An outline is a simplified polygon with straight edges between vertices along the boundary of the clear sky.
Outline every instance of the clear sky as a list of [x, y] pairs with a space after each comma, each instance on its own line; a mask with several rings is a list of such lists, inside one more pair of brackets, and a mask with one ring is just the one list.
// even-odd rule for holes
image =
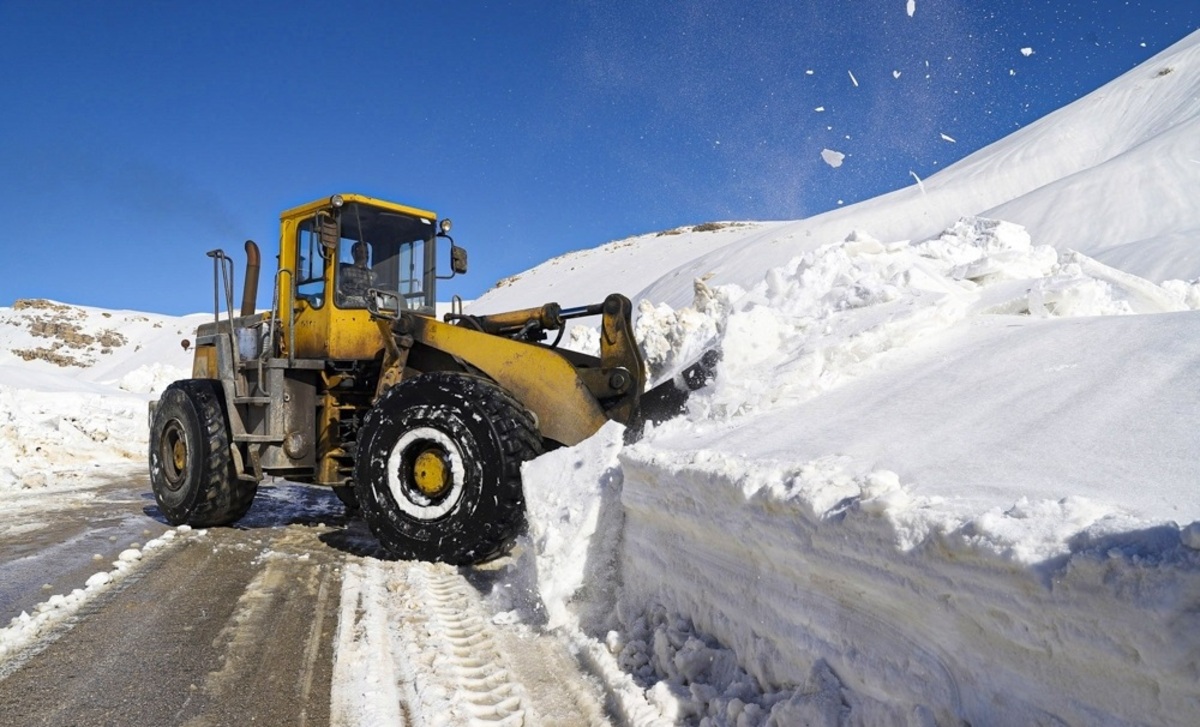
[[[0, 218], [6, 220], [0, 306], [24, 297], [178, 314], [212, 309], [212, 268], [204, 252], [221, 246], [237, 260], [240, 292], [244, 239], [259, 241], [267, 269], [274, 263], [280, 210], [337, 192], [362, 192], [433, 210], [454, 220], [456, 241], [470, 251], [471, 272], [439, 290], [468, 298], [556, 254], [642, 233], [715, 219], [797, 219], [911, 184], [1104, 84], [1200, 27], [1200, 3], [1177, 0], [935, 0], [620, 2], [350, 2], [80, 2], [0, 0]], [[836, 169], [821, 158], [824, 148], [846, 155]], [[264, 276], [259, 305], [270, 304], [269, 277]]]

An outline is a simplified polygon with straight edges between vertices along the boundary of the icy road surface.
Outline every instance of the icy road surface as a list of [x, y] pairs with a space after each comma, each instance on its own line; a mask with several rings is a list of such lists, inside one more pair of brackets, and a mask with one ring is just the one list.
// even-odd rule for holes
[[561, 644], [536, 636], [522, 627], [494, 623], [477, 589], [491, 587], [487, 569], [473, 572], [470, 580], [454, 568], [382, 559], [360, 521], [348, 518], [330, 491], [287, 483], [262, 488], [252, 510], [237, 527], [196, 531], [170, 528], [161, 519], [143, 474], [131, 472], [58, 499], [55, 510], [14, 506], [0, 529], [0, 623], [11, 624], [0, 631], [0, 725], [221, 725], [248, 722], [286, 725], [431, 724], [607, 724], [601, 689], [586, 678]]

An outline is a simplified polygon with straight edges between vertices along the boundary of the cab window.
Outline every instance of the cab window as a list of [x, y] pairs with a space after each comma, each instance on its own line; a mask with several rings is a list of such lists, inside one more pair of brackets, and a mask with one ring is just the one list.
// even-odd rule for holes
[[339, 225], [338, 264], [336, 270], [337, 306], [347, 308], [365, 307], [367, 290], [372, 288], [397, 292], [408, 308], [421, 308], [433, 303], [427, 299], [426, 281], [433, 278], [432, 261], [425, 256], [431, 250], [435, 231], [433, 220], [369, 206], [361, 203], [349, 203], [340, 210]]
[[319, 237], [316, 216], [301, 222], [298, 229], [297, 246], [297, 268], [294, 281], [297, 299], [306, 301], [310, 306], [318, 308], [323, 305], [325, 289], [323, 273], [323, 251]]

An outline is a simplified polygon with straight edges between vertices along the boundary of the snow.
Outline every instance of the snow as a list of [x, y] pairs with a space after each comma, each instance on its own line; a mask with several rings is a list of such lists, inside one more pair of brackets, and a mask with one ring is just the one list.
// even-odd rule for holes
[[106, 311], [42, 300], [20, 301], [13, 308], [0, 308], [0, 492], [8, 488], [34, 489], [67, 487], [88, 476], [86, 468], [141, 460], [145, 455], [148, 433], [147, 402], [172, 381], [189, 376], [191, 356], [180, 344], [206, 316], [173, 317], [127, 311]]
[[[789, 723], [799, 695], [841, 694], [804, 705], [805, 719], [893, 724], [920, 713], [936, 721], [983, 720], [998, 703], [1013, 724], [1059, 719], [1095, 723], [1186, 713], [1200, 705], [1192, 673], [1200, 639], [1171, 637], [1200, 595], [1200, 558], [1192, 545], [1200, 512], [1191, 422], [1200, 400], [1200, 346], [1186, 335], [1200, 319], [1168, 290], [1075, 253], [1061, 255], [1012, 223], [967, 217], [928, 241], [883, 243], [861, 232], [795, 259], [748, 291], [696, 285], [696, 304], [681, 311], [642, 307], [639, 329], [667, 332], [646, 346], [652, 370], [678, 367], [694, 352], [715, 344], [725, 352], [716, 381], [693, 397], [688, 415], [660, 426], [631, 448], [605, 432], [578, 448], [549, 454], [526, 467], [532, 561], [549, 625], [605, 638], [619, 666], [651, 685], [647, 697], [666, 718], [726, 720], [753, 704], [755, 719]], [[688, 667], [725, 659], [746, 673], [731, 679]], [[620, 540], [596, 522], [620, 520]], [[615, 594], [596, 583], [621, 583]]]
[[[1200, 470], [1194, 436], [1200, 425], [1200, 209], [1193, 203], [1200, 184], [1200, 32], [1194, 34], [1099, 90], [908, 188], [805, 220], [697, 224], [568, 253], [503, 282], [469, 306], [472, 313], [597, 302], [616, 289], [637, 305], [635, 328], [654, 382], [666, 380], [711, 347], [723, 352], [714, 382], [693, 395], [685, 415], [648, 429], [634, 445], [614, 423], [578, 446], [554, 450], [524, 466], [529, 528], [482, 604], [442, 565], [403, 569], [369, 558], [344, 571], [332, 708], [340, 723], [375, 724], [412, 714], [454, 720], [528, 718], [520, 690], [496, 695], [489, 715], [462, 713], [455, 676], [481, 667], [453, 645], [489, 622], [551, 635], [565, 642], [608, 692], [608, 706], [625, 724], [1188, 724], [1200, 718]], [[86, 483], [96, 463], [127, 463], [145, 456], [145, 403], [172, 378], [187, 376], [190, 357], [179, 344], [199, 320], [47, 304], [0, 309], [0, 492], [34, 492], [52, 505], [67, 483]], [[0, 652], [11, 653], [141, 560], [133, 547], [76, 593], [57, 595], [0, 631]], [[599, 333], [581, 324], [568, 333], [571, 348], [596, 350]]]
[[[725, 352], [715, 382], [693, 397], [687, 415], [653, 429], [633, 447], [606, 431], [576, 448], [549, 453], [525, 468], [532, 527], [512, 582], [535, 582], [550, 626], [562, 630], [625, 706], [639, 693], [659, 718], [716, 724], [1148, 723], [1187, 723], [1200, 713], [1195, 605], [1200, 597], [1200, 502], [1195, 448], [1200, 348], [1194, 341], [1197, 217], [1186, 190], [1197, 188], [1196, 111], [1196, 34], [1103, 89], [905, 191], [799, 222], [753, 233], [677, 266], [644, 289], [633, 279], [623, 289], [640, 301], [637, 328], [656, 378], [668, 376], [709, 345]], [[531, 283], [526, 289], [495, 291], [478, 300], [479, 309], [522, 307], [554, 293]], [[601, 298], [594, 281], [622, 280], [597, 264], [563, 285]], [[1148, 71], [1165, 66], [1194, 69], [1170, 85]], [[1151, 184], [1149, 193], [1127, 187], [1131, 178]], [[658, 241], [649, 236], [633, 241], [650, 251]]]
[[821, 157], [830, 167], [837, 168], [841, 166], [846, 154], [825, 148], [821, 152]]

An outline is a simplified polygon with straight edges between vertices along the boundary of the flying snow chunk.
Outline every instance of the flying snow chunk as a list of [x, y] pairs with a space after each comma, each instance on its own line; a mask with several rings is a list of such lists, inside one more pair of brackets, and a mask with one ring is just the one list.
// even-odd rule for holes
[[852, 71], [848, 71], [848, 72], [850, 79], [855, 87], [858, 87], [859, 85]]
[[825, 107], [823, 106], [819, 106], [814, 109], [815, 112], [823, 112], [825, 111]]
[[1034, 54], [1034, 50], [1030, 47], [1024, 47], [1019, 50], [1023, 56], [1028, 57]]
[[913, 17], [915, 12], [916, 3], [915, 0], [907, 0], [906, 6], [906, 10], [908, 17]]
[[830, 166], [834, 168], [838, 168], [842, 165], [845, 155], [842, 153], [832, 150], [826, 148], [822, 150], [821, 155], [822, 159]]
[[897, 79], [901, 76], [901, 72], [899, 70], [895, 70], [891, 73], [895, 79]]
[[944, 140], [951, 143], [956, 143], [956, 140], [953, 138], [944, 133], [940, 133], [940, 137]]

